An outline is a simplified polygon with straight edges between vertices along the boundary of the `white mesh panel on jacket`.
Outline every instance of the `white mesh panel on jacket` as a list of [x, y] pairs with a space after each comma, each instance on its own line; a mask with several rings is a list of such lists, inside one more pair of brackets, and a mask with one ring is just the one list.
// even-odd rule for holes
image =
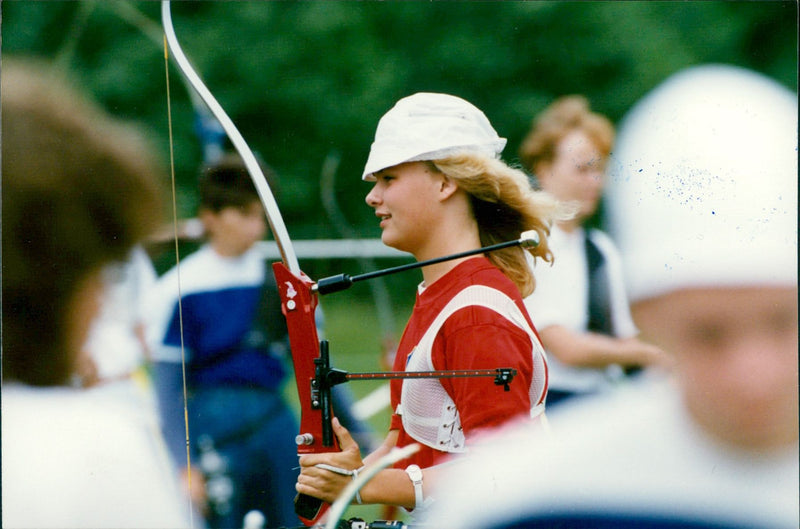
[[[543, 412], [547, 383], [547, 369], [544, 349], [521, 311], [511, 298], [496, 289], [481, 285], [472, 285], [459, 292], [439, 313], [410, 355], [406, 371], [429, 371], [434, 369], [431, 357], [432, 345], [441, 327], [454, 312], [469, 306], [481, 306], [495, 311], [525, 331], [532, 340], [533, 375], [529, 391], [532, 408], [530, 416], [535, 417]], [[466, 446], [459, 414], [455, 404], [437, 379], [408, 379], [403, 382], [400, 404], [397, 411], [401, 416], [404, 428], [409, 435], [417, 441], [435, 449], [448, 452], [465, 452]]]

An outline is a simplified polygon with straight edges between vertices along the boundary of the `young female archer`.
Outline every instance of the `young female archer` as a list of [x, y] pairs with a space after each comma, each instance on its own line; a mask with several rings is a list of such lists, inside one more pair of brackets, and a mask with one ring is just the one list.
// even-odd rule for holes
[[[388, 435], [380, 448], [362, 460], [356, 443], [335, 419], [334, 427], [342, 452], [303, 455], [296, 491], [332, 502], [357, 472], [394, 448], [419, 443], [422, 450], [389, 469], [382, 470], [359, 492], [357, 502], [399, 505], [411, 510], [425, 506], [435, 466], [451, 455], [466, 451], [477, 434], [521, 417], [536, 416], [543, 408], [548, 376], [543, 349], [521, 299], [534, 290], [534, 280], [522, 248], [515, 246], [488, 254], [466, 257], [423, 267], [413, 312], [399, 344], [394, 370], [406, 371], [514, 368], [519, 372], [507, 392], [486, 378], [457, 378], [398, 380], [391, 382], [393, 414]], [[420, 93], [402, 99], [380, 120], [362, 179], [375, 183], [365, 199], [379, 219], [384, 244], [412, 254], [418, 261], [450, 255], [517, 238], [523, 231], [536, 230], [540, 243], [529, 251], [536, 257], [552, 260], [546, 239], [552, 220], [563, 213], [561, 207], [547, 195], [533, 190], [525, 174], [498, 159], [507, 140], [499, 137], [484, 114], [466, 100], [446, 94]]]

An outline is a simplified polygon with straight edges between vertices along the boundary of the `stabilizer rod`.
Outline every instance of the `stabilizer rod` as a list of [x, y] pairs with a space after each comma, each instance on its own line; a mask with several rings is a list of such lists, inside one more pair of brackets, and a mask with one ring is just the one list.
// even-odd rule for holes
[[486, 253], [518, 245], [527, 248], [536, 247], [539, 243], [539, 235], [534, 229], [522, 233], [519, 239], [514, 240], [446, 256], [375, 271], [353, 276], [346, 274], [340, 274], [320, 279], [311, 289], [321, 295], [325, 295], [347, 289], [356, 282], [414, 269], [446, 261], [483, 253]]

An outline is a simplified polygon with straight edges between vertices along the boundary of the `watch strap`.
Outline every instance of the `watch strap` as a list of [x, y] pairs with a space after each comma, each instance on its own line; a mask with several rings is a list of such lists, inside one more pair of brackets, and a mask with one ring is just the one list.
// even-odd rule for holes
[[405, 470], [412, 482], [414, 488], [415, 498], [415, 509], [422, 506], [424, 501], [423, 492], [423, 476], [422, 471], [418, 465], [410, 465]]

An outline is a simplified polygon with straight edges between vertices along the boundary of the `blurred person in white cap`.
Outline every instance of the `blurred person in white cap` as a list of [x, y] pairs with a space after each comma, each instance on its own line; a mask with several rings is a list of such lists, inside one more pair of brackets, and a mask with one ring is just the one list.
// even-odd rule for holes
[[591, 109], [587, 99], [579, 94], [559, 97], [534, 118], [531, 129], [519, 148], [520, 160], [542, 189], [562, 201], [576, 204], [577, 214], [554, 224], [549, 241], [556, 260], [552, 263], [537, 262], [534, 266], [538, 289], [524, 300], [530, 314], [535, 320], [548, 355], [550, 376], [547, 403], [549, 409], [576, 396], [587, 396], [610, 390], [626, 379], [626, 373], [636, 372], [644, 366], [666, 363], [668, 357], [657, 347], [638, 339], [638, 331], [631, 316], [619, 253], [612, 239], [599, 229], [586, 226], [596, 213], [607, 180], [605, 173], [614, 142], [615, 130], [609, 119]]
[[614, 175], [608, 192], [611, 233], [617, 237], [630, 283], [633, 315], [643, 333], [675, 358], [673, 374], [661, 381], [648, 380], [606, 398], [597, 398], [551, 415], [553, 437], [533, 439], [524, 432], [510, 434], [479, 450], [467, 466], [439, 482], [449, 494], [430, 515], [435, 527], [504, 529], [537, 527], [760, 528], [795, 528], [800, 526], [798, 443], [797, 173], [797, 94], [754, 72], [722, 64], [692, 67], [672, 76], [637, 104], [621, 124]]
[[[396, 505], [418, 512], [432, 501], [427, 492], [436, 467], [451, 455], [465, 452], [478, 434], [517, 419], [533, 417], [543, 410], [547, 373], [544, 352], [522, 299], [534, 289], [534, 279], [521, 246], [515, 246], [498, 251], [450, 260], [423, 267], [414, 309], [399, 345], [393, 370], [407, 371], [515, 368], [518, 373], [506, 392], [487, 378], [458, 378], [393, 380], [391, 386], [393, 414], [388, 434], [382, 446], [362, 460], [357, 447], [344, 427], [333, 424], [343, 452], [302, 456], [297, 491], [332, 502], [350, 481], [352, 474], [394, 448], [419, 443], [421, 451], [376, 475], [360, 492], [357, 502]], [[533, 190], [525, 174], [499, 160], [506, 140], [499, 137], [482, 111], [461, 98], [445, 94], [420, 93], [401, 99], [379, 122], [362, 179], [375, 183], [365, 199], [379, 220], [384, 244], [412, 254], [418, 261], [447, 256], [518, 238], [523, 231], [536, 230], [540, 242], [529, 250], [535, 258], [551, 259], [546, 237], [553, 217], [562, 213], [561, 206], [548, 195]]]

